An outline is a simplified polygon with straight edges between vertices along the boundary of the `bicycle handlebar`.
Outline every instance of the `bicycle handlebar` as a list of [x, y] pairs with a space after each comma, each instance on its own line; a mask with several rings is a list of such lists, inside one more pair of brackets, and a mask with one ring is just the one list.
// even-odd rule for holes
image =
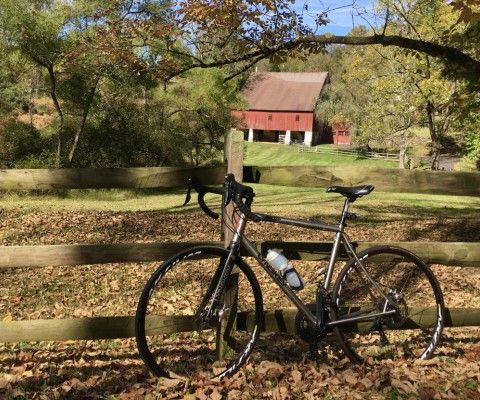
[[188, 204], [191, 198], [191, 190], [194, 189], [198, 192], [198, 202], [202, 210], [211, 218], [218, 219], [219, 215], [208, 207], [203, 199], [206, 193], [222, 194], [222, 207], [224, 208], [233, 200], [241, 212], [250, 220], [255, 222], [259, 222], [263, 220], [262, 215], [251, 212], [250, 208], [255, 194], [252, 188], [241, 184], [236, 181], [233, 174], [226, 174], [223, 189], [209, 187], [203, 185], [195, 178], [190, 178], [189, 181], [188, 189], [184, 205]]
[[221, 189], [214, 188], [203, 185], [199, 182], [197, 178], [192, 177], [187, 181], [189, 182], [186, 197], [183, 206], [187, 205], [191, 199], [191, 190], [194, 189], [197, 191], [198, 195], [197, 201], [201, 209], [209, 216], [214, 219], [218, 219], [219, 214], [211, 210], [206, 204], [204, 198], [205, 194], [210, 193], [223, 194], [223, 190]]

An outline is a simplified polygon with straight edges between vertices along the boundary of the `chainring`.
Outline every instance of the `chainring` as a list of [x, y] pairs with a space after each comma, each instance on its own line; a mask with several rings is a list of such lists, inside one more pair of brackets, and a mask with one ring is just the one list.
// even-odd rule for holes
[[[326, 330], [317, 330], [311, 327], [303, 314], [299, 310], [295, 317], [295, 329], [297, 336], [305, 342], [309, 344], [315, 344], [320, 342], [326, 335]], [[316, 311], [316, 303], [310, 303], [306, 304], [307, 308], [315, 315]]]

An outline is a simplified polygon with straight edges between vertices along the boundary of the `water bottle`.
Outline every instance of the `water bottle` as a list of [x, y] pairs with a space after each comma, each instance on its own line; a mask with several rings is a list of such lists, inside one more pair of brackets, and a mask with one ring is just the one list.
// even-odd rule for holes
[[304, 288], [304, 283], [302, 279], [287, 258], [276, 249], [269, 249], [267, 253], [266, 259], [269, 264], [276, 269], [276, 270], [287, 282], [292, 289], [296, 290], [300, 290]]

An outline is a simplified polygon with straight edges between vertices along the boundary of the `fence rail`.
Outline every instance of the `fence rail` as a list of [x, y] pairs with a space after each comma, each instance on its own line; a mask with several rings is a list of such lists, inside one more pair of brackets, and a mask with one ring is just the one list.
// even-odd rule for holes
[[382, 159], [387, 160], [398, 161], [401, 156], [397, 153], [371, 152], [351, 149], [342, 149], [333, 147], [317, 146], [307, 146], [303, 144], [298, 144], [297, 147], [298, 152], [303, 152], [319, 154], [342, 155], [356, 157], [360, 157], [376, 159]]
[[174, 167], [140, 168], [80, 169], [0, 169], [0, 190], [24, 190], [69, 189], [136, 188], [162, 188], [185, 187], [189, 177], [200, 177], [205, 184], [212, 184], [223, 183], [226, 166], [216, 167], [194, 167], [184, 168]]
[[[134, 337], [134, 316], [114, 316], [108, 317], [51, 319], [0, 321], [0, 342], [42, 341], [91, 340], [125, 338]], [[192, 316], [158, 316], [146, 321], [146, 333], [162, 333], [167, 334], [190, 331], [195, 329], [194, 321]], [[270, 310], [265, 310], [265, 332], [280, 332], [295, 333], [295, 317], [298, 310], [289, 308], [288, 309]], [[446, 316], [445, 327], [455, 327], [480, 326], [480, 309], [466, 308], [446, 308]], [[248, 328], [249, 316], [245, 313], [239, 313], [237, 326], [240, 331]], [[426, 318], [432, 318], [436, 310], [432, 310], [416, 315], [424, 324]], [[414, 328], [420, 321], [413, 319], [408, 322], [407, 328]]]
[[456, 195], [465, 196], [480, 196], [480, 173], [472, 172], [457, 172], [414, 170], [386, 169], [349, 166], [334, 167], [312, 166], [268, 167], [250, 166], [244, 168], [244, 178], [245, 182], [275, 185], [306, 187], [321, 187], [325, 188], [332, 185], [351, 186], [365, 184], [373, 184], [378, 192], [397, 192]]
[[[200, 242], [190, 242], [99, 244], [63, 245], [13, 246], [0, 246], [0, 270], [29, 267], [41, 268], [46, 267], [86, 265], [112, 263], [149, 262], [165, 260], [178, 252], [195, 245], [210, 245], [223, 246], [224, 241], [202, 241]], [[417, 254], [430, 264], [440, 264], [450, 266], [463, 266], [480, 267], [480, 243], [442, 242], [389, 242], [390, 245], [402, 247]], [[262, 241], [254, 244], [265, 255], [269, 248], [277, 248], [282, 249], [285, 255], [292, 260], [315, 261], [324, 260], [331, 252], [332, 242]], [[384, 244], [380, 242], [361, 241], [352, 243], [357, 250], [361, 251], [369, 247]], [[339, 260], [347, 260], [345, 249], [340, 247]]]

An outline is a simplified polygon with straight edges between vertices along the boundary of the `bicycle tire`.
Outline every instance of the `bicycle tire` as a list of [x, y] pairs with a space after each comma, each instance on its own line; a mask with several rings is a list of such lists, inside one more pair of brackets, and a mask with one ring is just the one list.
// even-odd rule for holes
[[[178, 253], [165, 262], [154, 272], [145, 286], [139, 300], [135, 320], [135, 333], [138, 351], [149, 370], [156, 376], [177, 377], [181, 376], [189, 380], [194, 377], [221, 378], [233, 375], [242, 365], [253, 350], [263, 324], [263, 306], [261, 290], [255, 275], [247, 264], [241, 258], [236, 258], [234, 264], [238, 269], [238, 295], [233, 307], [240, 313], [227, 312], [226, 323], [231, 329], [225, 329], [222, 338], [230, 344], [222, 361], [216, 360], [216, 333], [220, 326], [219, 320], [211, 321], [205, 326], [193, 321], [193, 315], [213, 279], [218, 279], [220, 269], [217, 267], [226, 259], [228, 252], [222, 248], [211, 246], [197, 246]], [[174, 333], [178, 328], [166, 320], [155, 322], [159, 315], [175, 316], [184, 326], [184, 332]], [[160, 331], [155, 335], [155, 328]]]
[[[361, 321], [346, 323], [334, 326], [333, 331], [346, 356], [354, 363], [362, 363], [368, 358], [372, 361], [388, 358], [395, 359], [413, 357], [427, 359], [431, 357], [440, 340], [445, 320], [445, 314], [443, 296], [439, 283], [430, 268], [414, 254], [401, 248], [387, 246], [371, 247], [357, 255], [372, 277], [380, 286], [383, 292], [393, 296], [399, 305], [397, 312], [390, 317], [383, 316]], [[331, 321], [335, 321], [343, 318], [354, 317], [384, 310], [386, 303], [382, 296], [376, 293], [355, 260], [350, 260], [343, 268], [336, 280], [332, 295]]]

